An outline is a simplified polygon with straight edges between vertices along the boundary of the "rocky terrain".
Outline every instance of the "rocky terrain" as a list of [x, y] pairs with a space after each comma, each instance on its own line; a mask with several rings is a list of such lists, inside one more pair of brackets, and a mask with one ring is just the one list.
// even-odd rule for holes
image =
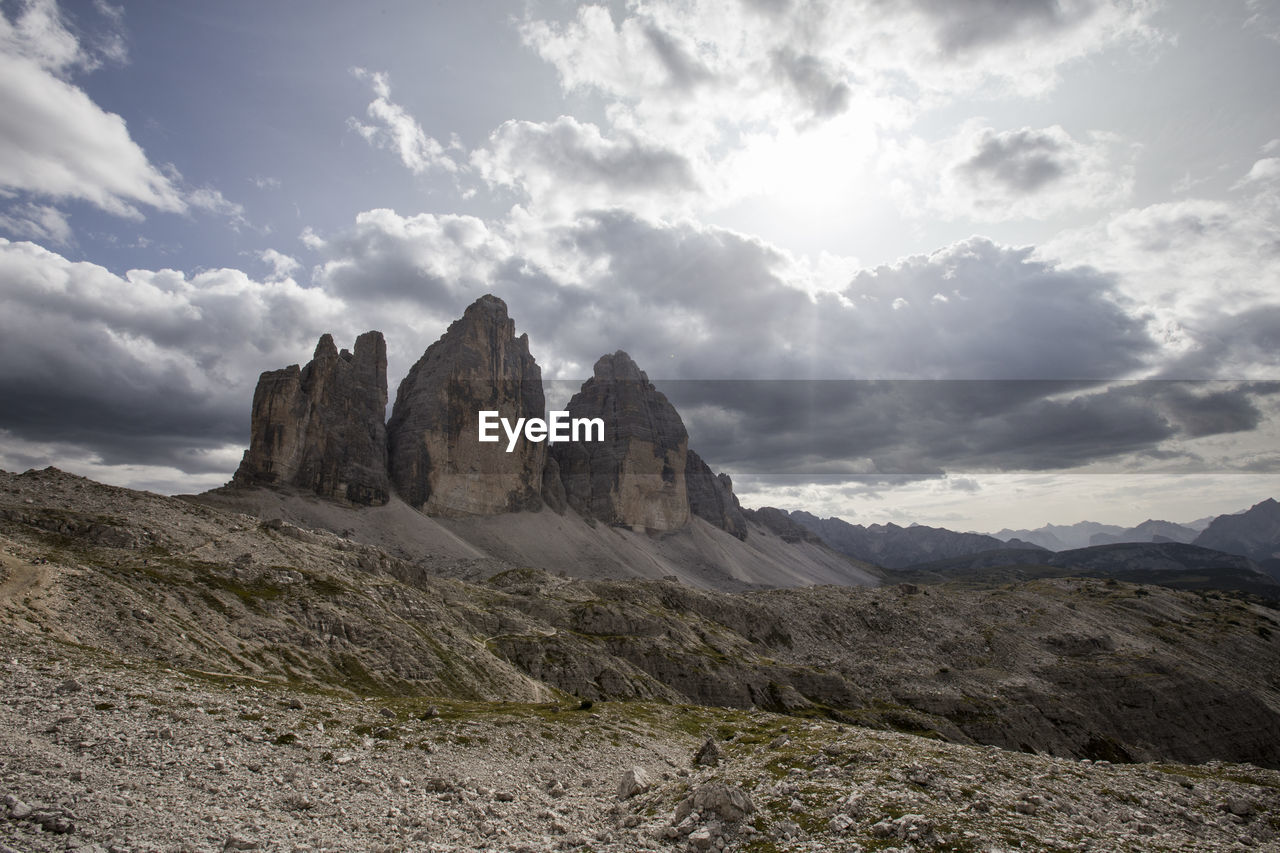
[[[1117, 764], [1142, 738], [1095, 743], [1093, 761], [1043, 743], [1036, 754], [982, 745], [947, 719], [920, 709], [959, 684], [1004, 694], [974, 710], [994, 743], [1021, 729], [1037, 687], [1021, 656], [1078, 668], [1078, 685], [1102, 677], [1105, 692], [1037, 697], [1054, 715], [1085, 717], [1091, 702], [1120, 717], [1136, 706], [1147, 734], [1163, 728], [1199, 761], [1238, 745], [1264, 760], [1278, 733], [1246, 708], [1275, 702], [1275, 612], [1234, 602], [1097, 581], [944, 596], [907, 588], [783, 590], [731, 597], [666, 582], [584, 582], [513, 568], [480, 585], [422, 575], [387, 553], [335, 536], [44, 471], [4, 476], [0, 496], [0, 612], [5, 640], [0, 734], [0, 846], [17, 851], [422, 850], [1208, 850], [1263, 849], [1279, 843], [1280, 773], [1250, 764], [1178, 764], [1148, 744], [1147, 763]], [[1226, 681], [1220, 701], [1206, 683], [1210, 674]], [[765, 672], [749, 697], [733, 694]], [[1165, 679], [1160, 696], [1142, 684]]]
[[19, 633], [6, 642], [0, 708], [0, 851], [348, 851], [594, 851], [1011, 850], [1208, 851], [1274, 848], [1280, 841], [1280, 773], [1247, 765], [1113, 764], [1019, 753], [759, 712], [645, 703], [479, 703], [376, 695], [352, 697], [230, 675], [189, 672]]
[[[1280, 841], [1280, 619], [1274, 599], [1135, 584], [1175, 570], [1260, 574], [1250, 559], [1174, 543], [1103, 546], [1072, 557], [1031, 550], [1035, 572], [995, 561], [1003, 542], [931, 528], [863, 528], [770, 508], [743, 510], [729, 481], [692, 451], [678, 412], [624, 352], [604, 356], [568, 407], [572, 416], [605, 420], [605, 442], [521, 443], [517, 453], [473, 440], [480, 408], [514, 418], [543, 415], [541, 372], [500, 299], [482, 297], [431, 346], [403, 382], [386, 426], [385, 345], [377, 331], [360, 336], [351, 354], [322, 336], [311, 363], [262, 374], [251, 413], [251, 445], [232, 484], [209, 494], [172, 498], [103, 485], [53, 469], [0, 475], [0, 627], [5, 661], [0, 719], [0, 853], [9, 850], [901, 850], [1206, 850], [1273, 847]], [[975, 561], [892, 575], [828, 547], [861, 536], [885, 565], [899, 553]]]
[[1217, 516], [1193, 542], [1197, 545], [1247, 557], [1256, 561], [1280, 581], [1280, 502], [1268, 498], [1241, 514]]
[[[668, 580], [578, 580], [488, 557], [439, 556], [412, 561], [335, 533], [216, 509], [203, 504], [118, 489], [51, 470], [0, 477], [0, 520], [7, 580], [6, 620], [13, 630], [189, 670], [240, 674], [267, 681], [342, 692], [536, 702], [566, 696], [595, 700], [654, 700], [799, 713], [1041, 753], [1112, 760], [1235, 760], [1280, 767], [1280, 616], [1274, 605], [1102, 580], [1058, 578], [987, 589], [899, 585], [871, 588], [832, 586], [724, 594]], [[546, 509], [531, 520], [560, 518]]]
[[[545, 503], [560, 514], [569, 506], [586, 520], [659, 532], [685, 529], [695, 515], [743, 540], [748, 534], [728, 477], [717, 477], [688, 446], [688, 435], [677, 411], [624, 351], [600, 357], [590, 377], [568, 403], [570, 418], [601, 419], [605, 425], [604, 441], [577, 440], [548, 443], [519, 439], [509, 453], [504, 440], [491, 443], [478, 441], [479, 412], [493, 411], [510, 423], [546, 415], [541, 373], [525, 334], [518, 336], [503, 300], [488, 294], [475, 301], [418, 360], [401, 382], [389, 420], [382, 424], [387, 400], [385, 343], [380, 332], [370, 331], [358, 338], [354, 354], [337, 350], [331, 336], [322, 336], [310, 363], [262, 373], [251, 411], [250, 446], [229, 488], [294, 488], [355, 505], [385, 505], [391, 488], [408, 505], [435, 517], [472, 517], [540, 510]], [[693, 478], [687, 482], [686, 467], [692, 463]]]
[[409, 504], [433, 515], [486, 515], [540, 508], [546, 449], [543, 443], [521, 442], [513, 453], [506, 452], [505, 443], [478, 443], [478, 412], [489, 409], [510, 420], [544, 416], [544, 397], [540, 369], [530, 352], [528, 335], [515, 336], [515, 327], [502, 300], [486, 295], [472, 304], [424, 354], [401, 383], [387, 428], [389, 471], [397, 492]]

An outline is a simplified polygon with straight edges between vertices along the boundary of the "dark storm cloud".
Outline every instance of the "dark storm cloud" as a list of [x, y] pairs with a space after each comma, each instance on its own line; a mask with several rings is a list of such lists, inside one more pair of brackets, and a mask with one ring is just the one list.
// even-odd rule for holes
[[0, 338], [6, 346], [0, 366], [0, 430], [29, 443], [77, 445], [109, 464], [172, 464], [194, 474], [208, 470], [210, 452], [246, 441], [253, 384], [261, 371], [306, 359], [317, 334], [328, 326], [339, 332], [334, 303], [322, 294], [304, 290], [291, 281], [259, 283], [234, 270], [210, 270], [188, 278], [174, 271], [132, 271], [123, 278], [90, 263], [75, 263], [28, 243], [0, 242], [0, 293], [6, 308], [0, 315]]
[[984, 134], [972, 156], [957, 165], [956, 169], [972, 183], [978, 185], [993, 183], [1019, 194], [1033, 193], [1075, 171], [1076, 165], [1058, 138], [1042, 131], [1024, 129], [1000, 134], [989, 131]]
[[1115, 384], [1053, 381], [878, 381], [671, 381], [658, 383], [684, 417], [692, 445], [713, 464], [741, 474], [798, 478], [867, 480], [887, 476], [938, 476], [953, 470], [1029, 471], [1068, 469], [1113, 462], [1119, 471], [1133, 455], [1176, 460], [1192, 466], [1208, 463], [1185, 451], [1162, 451], [1164, 441], [1252, 430], [1262, 422], [1255, 398], [1275, 390], [1253, 384], [1144, 381]]
[[[0, 429], [35, 443], [77, 446], [88, 449], [104, 465], [171, 466], [192, 475], [225, 471], [225, 460], [211, 455], [224, 446], [247, 442], [249, 430], [248, 400], [229, 395], [221, 399], [210, 399], [189, 389], [168, 386], [159, 394], [156, 388], [138, 388], [126, 397], [118, 393], [129, 384], [123, 377], [112, 377], [112, 384], [88, 388], [72, 384], [56, 389], [38, 388], [7, 378], [0, 382], [0, 397], [8, 402], [0, 416]], [[29, 467], [41, 464], [33, 456]]]
[[1264, 384], [1254, 384], [1226, 387], [1230, 383], [1189, 383], [1165, 382], [1154, 383], [1162, 403], [1170, 418], [1187, 436], [1196, 437], [1253, 430], [1262, 423], [1263, 415], [1253, 398], [1269, 392]]

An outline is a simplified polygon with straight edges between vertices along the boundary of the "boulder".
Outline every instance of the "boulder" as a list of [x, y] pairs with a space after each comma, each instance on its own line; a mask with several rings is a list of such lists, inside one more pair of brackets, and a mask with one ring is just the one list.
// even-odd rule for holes
[[642, 767], [634, 766], [625, 772], [619, 782], [617, 793], [619, 800], [625, 800], [642, 793], [646, 792], [651, 789], [653, 783], [649, 774]]

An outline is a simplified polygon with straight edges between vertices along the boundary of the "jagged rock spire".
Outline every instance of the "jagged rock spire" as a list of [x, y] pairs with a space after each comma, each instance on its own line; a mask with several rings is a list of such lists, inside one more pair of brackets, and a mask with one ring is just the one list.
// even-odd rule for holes
[[387, 428], [390, 478], [401, 498], [431, 515], [483, 515], [540, 508], [545, 454], [544, 444], [521, 441], [514, 452], [506, 452], [505, 443], [483, 444], [477, 441], [479, 411], [497, 410], [504, 419], [545, 416], [540, 369], [530, 352], [527, 333], [518, 337], [503, 300], [487, 294], [473, 303], [423, 355], [401, 383]]
[[369, 331], [357, 338], [353, 352], [338, 350], [330, 334], [321, 335], [312, 360], [303, 369], [296, 365], [261, 374], [255, 391], [251, 419], [251, 441], [232, 482], [241, 485], [293, 486], [324, 496], [366, 505], [387, 503], [390, 491], [386, 468], [386, 435], [383, 421], [387, 399], [386, 346], [381, 332]]

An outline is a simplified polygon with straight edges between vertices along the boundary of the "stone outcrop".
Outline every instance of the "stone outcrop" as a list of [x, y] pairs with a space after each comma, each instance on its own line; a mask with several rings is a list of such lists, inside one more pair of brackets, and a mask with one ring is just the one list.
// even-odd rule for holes
[[687, 433], [677, 411], [624, 351], [602, 356], [594, 366], [593, 374], [566, 406], [571, 418], [601, 418], [604, 422], [604, 441], [556, 443], [551, 451], [558, 464], [568, 504], [583, 516], [607, 523], [661, 531], [684, 527], [691, 518], [685, 475], [687, 460]]
[[694, 450], [690, 449], [687, 453], [685, 473], [689, 505], [691, 513], [728, 532], [741, 540], [745, 540], [748, 533], [748, 526], [738, 500], [734, 494], [731, 478], [726, 474], [715, 475], [710, 468]]
[[241, 485], [294, 486], [322, 496], [367, 505], [383, 505], [389, 498], [384, 420], [387, 399], [386, 348], [382, 333], [372, 330], [358, 337], [353, 352], [339, 351], [328, 333], [320, 338], [312, 361], [302, 368], [296, 365], [261, 374], [255, 391], [251, 419], [251, 441], [232, 482]]
[[390, 479], [402, 499], [430, 515], [487, 515], [542, 508], [545, 444], [520, 440], [513, 452], [506, 452], [506, 439], [491, 443], [478, 443], [478, 412], [492, 409], [514, 424], [515, 419], [545, 416], [540, 369], [529, 351], [528, 334], [516, 335], [504, 301], [488, 294], [475, 301], [422, 356], [401, 383], [387, 430]]

